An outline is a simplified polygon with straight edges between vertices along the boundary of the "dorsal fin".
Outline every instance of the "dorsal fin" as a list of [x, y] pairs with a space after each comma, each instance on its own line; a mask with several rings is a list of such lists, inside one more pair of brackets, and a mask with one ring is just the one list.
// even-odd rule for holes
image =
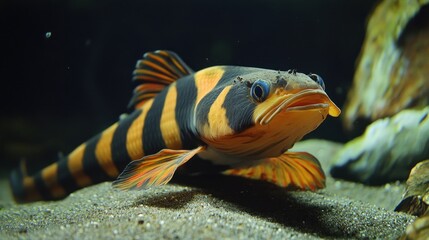
[[133, 73], [133, 81], [138, 83], [137, 87], [134, 89], [134, 93], [129, 105], [129, 107], [139, 108], [145, 101], [154, 97], [166, 87], [178, 79], [193, 73], [193, 70], [187, 66], [179, 56], [173, 52], [164, 50], [156, 50], [158, 51], [145, 53], [142, 60], [137, 61], [136, 68]]

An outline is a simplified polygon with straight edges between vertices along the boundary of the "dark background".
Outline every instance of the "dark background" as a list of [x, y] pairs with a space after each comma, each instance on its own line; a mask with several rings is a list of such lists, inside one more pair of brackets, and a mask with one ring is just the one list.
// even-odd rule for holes
[[[145, 52], [160, 49], [175, 50], [195, 71], [213, 65], [237, 65], [286, 70], [292, 68], [305, 73], [317, 73], [324, 78], [328, 93], [338, 106], [342, 106], [352, 81], [355, 64], [364, 36], [366, 19], [374, 6], [374, 1], [312, 0], [266, 0], [262, 1], [232, 0], [204, 1], [200, 0], [182, 1], [147, 1], [117, 0], [92, 1], [86, 0], [62, 1], [10, 1], [0, 1], [0, 70], [1, 82], [0, 155], [3, 166], [13, 166], [22, 158], [36, 162], [55, 160], [59, 151], [67, 153], [79, 144], [117, 120], [120, 114], [129, 111], [126, 107], [132, 92], [131, 74], [136, 62]], [[339, 119], [328, 118], [319, 128], [308, 136], [344, 142], [352, 136], [345, 134]]]

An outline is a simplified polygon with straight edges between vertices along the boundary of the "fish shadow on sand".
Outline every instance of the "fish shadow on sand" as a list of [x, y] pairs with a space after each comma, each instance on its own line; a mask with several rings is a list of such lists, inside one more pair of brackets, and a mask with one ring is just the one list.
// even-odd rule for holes
[[200, 194], [204, 194], [204, 192], [199, 190], [182, 190], [184, 191], [166, 193], [151, 197], [145, 198], [137, 199], [133, 205], [134, 206], [145, 205], [155, 207], [173, 209], [181, 209], [185, 207], [185, 205], [192, 201], [195, 195]]
[[[350, 237], [350, 233], [346, 234], [338, 229], [333, 229], [331, 225], [325, 223], [322, 217], [331, 212], [332, 206], [328, 204], [325, 206], [316, 205], [312, 199], [305, 200], [298, 198], [286, 190], [268, 183], [246, 179], [238, 177], [219, 175], [203, 176], [175, 176], [172, 182], [178, 184], [186, 186], [196, 187], [198, 190], [188, 190], [172, 193], [167, 193], [153, 197], [140, 199], [136, 201], [136, 205], [141, 204], [158, 207], [177, 209], [182, 208], [193, 199], [196, 195], [207, 194], [232, 204], [236, 206], [230, 210], [236, 209], [283, 225], [289, 227], [296, 229], [301, 232], [314, 234], [321, 237]], [[308, 193], [310, 198], [324, 198], [320, 194], [314, 193]]]

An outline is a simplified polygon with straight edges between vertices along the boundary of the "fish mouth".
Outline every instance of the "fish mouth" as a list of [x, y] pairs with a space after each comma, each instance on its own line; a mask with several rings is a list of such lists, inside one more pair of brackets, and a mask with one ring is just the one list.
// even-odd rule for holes
[[262, 125], [266, 125], [279, 113], [283, 111], [285, 112], [300, 111], [308, 111], [313, 110], [328, 109], [328, 114], [331, 116], [336, 117], [340, 115], [341, 111], [332, 101], [329, 97], [323, 90], [319, 89], [306, 89], [292, 94], [287, 94], [280, 96], [264, 111], [260, 115], [255, 118], [256, 122]]

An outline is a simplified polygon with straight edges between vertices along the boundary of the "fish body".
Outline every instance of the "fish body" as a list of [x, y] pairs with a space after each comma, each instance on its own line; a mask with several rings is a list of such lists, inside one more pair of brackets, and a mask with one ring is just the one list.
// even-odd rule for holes
[[59, 199], [78, 189], [101, 182], [114, 180], [113, 187], [124, 190], [145, 188], [165, 184], [171, 179], [176, 169], [191, 159], [208, 163], [220, 169], [227, 169], [221, 173], [268, 181], [282, 187], [293, 186], [297, 188], [314, 190], [324, 186], [324, 174], [316, 158], [307, 153], [288, 153], [289, 149], [306, 134], [319, 126], [328, 115], [338, 116], [340, 111], [325, 93], [323, 80], [316, 74], [302, 74], [293, 70], [279, 71], [257, 68], [233, 66], [214, 66], [195, 72], [188, 67], [175, 53], [168, 51], [158, 51], [145, 54], [142, 60], [138, 61], [132, 79], [138, 84], [130, 103], [135, 110], [99, 134], [79, 146], [67, 156], [50, 165], [33, 175], [28, 175], [24, 164], [11, 174], [10, 182], [16, 201], [20, 202]]

